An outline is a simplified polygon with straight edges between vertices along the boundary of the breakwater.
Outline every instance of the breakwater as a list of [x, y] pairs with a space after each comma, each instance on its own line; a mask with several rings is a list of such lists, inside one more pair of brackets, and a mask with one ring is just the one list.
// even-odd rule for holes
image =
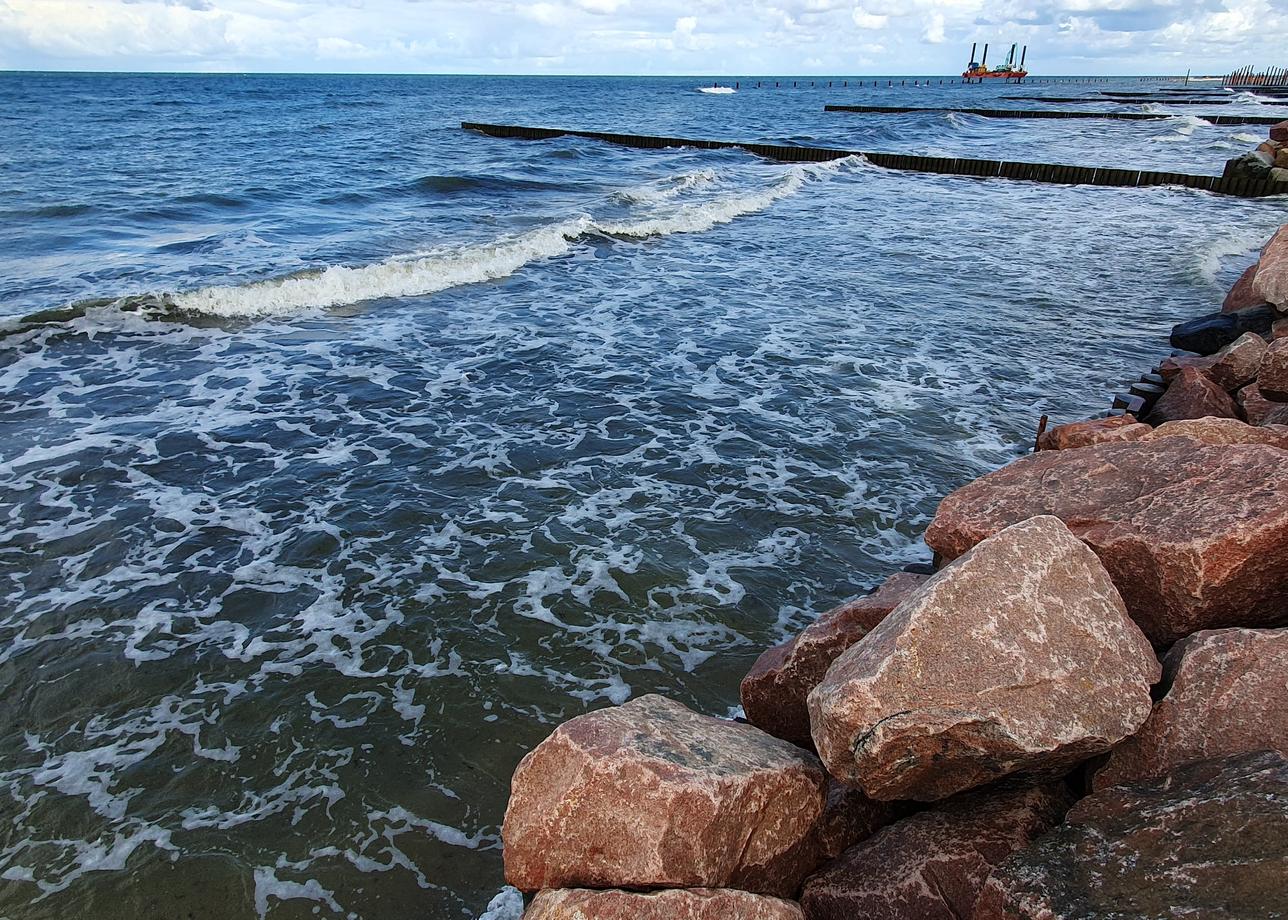
[[[992, 118], [1044, 119], [1101, 119], [1125, 121], [1156, 121], [1174, 118], [1174, 114], [1164, 113], [1115, 112], [1029, 110], [1023, 109], [953, 108], [871, 106], [829, 104], [824, 107], [824, 111], [873, 114], [957, 113]], [[1272, 125], [1284, 120], [1277, 116], [1237, 115], [1206, 115], [1193, 116], [1215, 125]]]
[[687, 147], [707, 150], [740, 149], [766, 158], [787, 162], [824, 162], [859, 156], [882, 168], [992, 179], [1005, 179], [1064, 184], [1117, 187], [1176, 186], [1250, 198], [1282, 194], [1285, 185], [1268, 177], [1249, 177], [1239, 174], [1208, 176], [1158, 171], [960, 158], [931, 157], [882, 152], [659, 136], [469, 122], [463, 122], [461, 128], [495, 137], [529, 140], [548, 140], [566, 136], [585, 138], [623, 146], [644, 149]]
[[938, 915], [987, 920], [1113, 915], [1130, 902], [1133, 917], [1273, 916], [1281, 901], [1288, 844], [1288, 515], [1288, 227], [1285, 223], [1230, 291], [1220, 313], [1175, 327], [1172, 343], [1195, 352], [1170, 356], [1158, 369], [1167, 386], [1137, 411], [1063, 424], [1040, 434], [1035, 452], [946, 495], [924, 535], [936, 565], [890, 576], [875, 593], [832, 609], [798, 635], [762, 654], [741, 684], [745, 722], [710, 718], [657, 695], [571, 719], [527, 755], [516, 770], [502, 833], [507, 881], [532, 897], [527, 920], [730, 917], [781, 920], [898, 919]]

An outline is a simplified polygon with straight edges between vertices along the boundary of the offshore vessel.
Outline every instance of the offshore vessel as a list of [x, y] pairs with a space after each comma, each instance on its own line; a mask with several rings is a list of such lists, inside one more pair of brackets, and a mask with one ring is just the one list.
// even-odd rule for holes
[[1023, 49], [1017, 66], [1015, 61], [1017, 45], [1012, 43], [1006, 63], [990, 70], [987, 66], [987, 57], [989, 45], [985, 42], [982, 60], [976, 63], [975, 54], [977, 44], [973, 42], [969, 67], [961, 74], [966, 82], [982, 82], [986, 79], [1000, 79], [1006, 82], [1014, 81], [1019, 84], [1028, 74], [1024, 67], [1027, 50], [1027, 44]]

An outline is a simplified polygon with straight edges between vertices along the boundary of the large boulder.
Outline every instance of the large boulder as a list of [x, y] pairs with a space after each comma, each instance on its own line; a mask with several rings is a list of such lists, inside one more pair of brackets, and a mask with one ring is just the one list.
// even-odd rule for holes
[[1116, 918], [1135, 920], [1175, 920], [1179, 918], [1283, 918], [1288, 880], [1288, 761], [1275, 752], [1260, 753], [1191, 764], [1156, 780], [1102, 790], [1080, 801], [1066, 816], [1065, 823], [1003, 861], [992, 873], [976, 906], [973, 920], [1084, 920]]
[[1124, 415], [1073, 422], [1057, 426], [1045, 432], [1039, 437], [1036, 445], [1038, 450], [1054, 450], [1071, 449], [1111, 441], [1139, 440], [1150, 432], [1150, 426], [1139, 423], [1133, 415]]
[[666, 698], [648, 694], [619, 707], [598, 710], [565, 723], [523, 759], [516, 770], [502, 829], [506, 881], [523, 891], [575, 887], [731, 887], [765, 894], [790, 895], [820, 860], [818, 836], [827, 798], [827, 779], [817, 759], [802, 749], [750, 726], [700, 715]]
[[1155, 777], [1187, 762], [1268, 749], [1288, 755], [1288, 630], [1227, 629], [1199, 632], [1175, 644], [1164, 663], [1166, 694], [1137, 733], [1117, 746], [1093, 779], [1096, 789]]
[[1225, 390], [1231, 393], [1256, 380], [1267, 350], [1266, 340], [1256, 333], [1245, 333], [1234, 342], [1219, 351], [1207, 372], [1208, 376]]
[[1165, 645], [1200, 629], [1234, 626], [1276, 626], [1288, 621], [1288, 451], [1258, 444], [1209, 446], [1185, 437], [1101, 445], [1075, 451], [1043, 452], [1024, 457], [957, 490], [944, 499], [926, 533], [926, 543], [946, 560], [954, 559], [982, 540], [1031, 515], [1052, 514], [1060, 518], [1097, 553], [1112, 577], [1133, 618], [1156, 644]]
[[1280, 312], [1288, 312], [1288, 224], [1284, 224], [1274, 235], [1262, 250], [1258, 270], [1254, 278], [1252, 296], [1277, 307]]
[[1223, 173], [1223, 178], [1256, 182], [1269, 181], [1273, 158], [1263, 151], [1258, 149], [1230, 159], [1226, 163]]
[[1152, 425], [1159, 425], [1169, 421], [1210, 417], [1236, 418], [1238, 414], [1237, 406], [1233, 398], [1205, 372], [1192, 368], [1183, 368], [1171, 382], [1148, 416], [1145, 421]]
[[1269, 129], [1269, 138], [1280, 143], [1288, 144], [1288, 120], [1284, 120], [1274, 125]]
[[1170, 339], [1172, 347], [1204, 355], [1211, 355], [1250, 331], [1269, 338], [1273, 322], [1277, 315], [1274, 308], [1266, 303], [1227, 313], [1218, 312], [1173, 326]]
[[810, 920], [956, 920], [968, 918], [988, 876], [998, 863], [1055, 825], [1069, 806], [1070, 798], [1062, 784], [989, 789], [956, 796], [880, 831], [877, 835], [853, 847], [807, 880], [800, 899], [806, 916]]
[[1158, 440], [1167, 438], [1184, 437], [1209, 445], [1254, 444], [1265, 444], [1288, 450], [1288, 426], [1279, 425], [1255, 426], [1238, 419], [1206, 417], [1199, 419], [1171, 421], [1153, 429], [1140, 440]]
[[523, 915], [523, 920], [805, 920], [800, 905], [790, 901], [729, 889], [694, 888], [642, 892], [576, 889], [544, 890], [537, 894]]
[[813, 738], [827, 769], [841, 781], [860, 787], [873, 799], [933, 801], [1016, 772], [1059, 775], [1132, 733], [1151, 711], [1150, 685], [1159, 678], [1160, 666], [1145, 638], [1128, 617], [1121, 600], [1100, 562], [1057, 518], [1047, 516], [1021, 521], [986, 540], [939, 572], [860, 641], [840, 656], [808, 698]]
[[1267, 349], [1256, 384], [1262, 396], [1273, 402], [1288, 402], [1288, 339], [1281, 338], [1273, 341]]
[[1227, 294], [1223, 302], [1222, 313], [1230, 313], [1265, 302], [1257, 299], [1253, 291], [1253, 281], [1258, 265], [1255, 263], [1245, 270]]
[[803, 745], [812, 745], [806, 698], [840, 654], [860, 639], [926, 580], [927, 576], [898, 572], [889, 578], [871, 595], [848, 602], [826, 613], [795, 637], [762, 653], [741, 683], [740, 694], [744, 712], [751, 723], [775, 736]]

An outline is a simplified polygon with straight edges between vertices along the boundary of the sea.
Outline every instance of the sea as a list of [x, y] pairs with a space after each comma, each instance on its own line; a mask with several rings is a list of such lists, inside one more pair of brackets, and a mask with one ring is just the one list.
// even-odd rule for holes
[[[518, 893], [504, 887], [499, 831], [513, 767], [562, 720], [645, 693], [663, 693], [711, 716], [737, 717], [739, 680], [762, 650], [903, 567], [930, 559], [920, 535], [945, 492], [1028, 451], [1041, 415], [1061, 422], [1105, 412], [1111, 397], [1166, 355], [1171, 324], [1209, 311], [1288, 212], [1288, 197], [1247, 200], [1176, 188], [1077, 187], [884, 171], [861, 158], [788, 166], [735, 150], [633, 150], [582, 139], [500, 140], [460, 128], [473, 121], [1214, 174], [1266, 135], [1264, 126], [1212, 126], [1203, 114], [1284, 114], [1283, 103], [1192, 84], [1211, 104], [1117, 103], [1095, 94], [1178, 87], [1134, 78], [978, 86], [939, 77], [618, 78], [3, 73], [0, 82], [0, 917], [10, 920], [517, 918]], [[824, 112], [825, 103], [935, 107], [1054, 107], [1167, 113], [1152, 122], [999, 120], [943, 112], [876, 115]], [[1002, 97], [1095, 97], [1082, 105]]]

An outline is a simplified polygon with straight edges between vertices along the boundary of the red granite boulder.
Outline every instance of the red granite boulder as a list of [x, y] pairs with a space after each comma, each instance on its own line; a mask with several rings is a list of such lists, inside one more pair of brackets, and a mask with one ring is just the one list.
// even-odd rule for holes
[[1071, 449], [1105, 442], [1138, 440], [1150, 433], [1151, 427], [1138, 422], [1134, 416], [1124, 415], [1069, 423], [1057, 426], [1045, 432], [1037, 440], [1037, 450], [1054, 450]]
[[1206, 373], [1196, 368], [1181, 368], [1144, 421], [1156, 426], [1169, 421], [1207, 417], [1238, 417], [1237, 405], [1230, 395]]
[[[1160, 666], [1144, 636], [1127, 615], [1121, 599], [1096, 556], [1055, 517], [1045, 516], [1022, 521], [987, 539], [933, 577], [866, 636], [840, 656], [808, 698], [813, 740], [831, 775], [877, 799], [933, 801], [1014, 773], [1059, 775], [1132, 733], [1150, 713], [1150, 685], [1159, 678]], [[1045, 452], [1039, 456], [1089, 452], [1098, 447], [1072, 452]]]
[[807, 880], [800, 899], [807, 918], [814, 920], [956, 920], [970, 917], [987, 877], [998, 863], [1056, 824], [1070, 805], [1070, 797], [1062, 784], [987, 789], [954, 797], [891, 826], [850, 849]]
[[860, 639], [924, 582], [928, 576], [897, 572], [889, 578], [871, 595], [848, 602], [824, 614], [794, 638], [769, 649], [760, 656], [741, 683], [740, 694], [744, 712], [751, 723], [775, 736], [806, 746], [812, 745], [806, 697], [822, 678], [837, 656]]
[[1152, 429], [1142, 440], [1147, 441], [1178, 437], [1188, 438], [1209, 445], [1252, 444], [1265, 444], [1288, 450], [1288, 426], [1278, 425], [1254, 426], [1238, 419], [1208, 417], [1199, 419], [1172, 421]]
[[1273, 304], [1280, 312], [1288, 312], [1288, 224], [1284, 224], [1274, 235], [1262, 250], [1258, 269], [1254, 277], [1251, 294], [1261, 302]]
[[1260, 300], [1256, 300], [1253, 291], [1253, 282], [1257, 267], [1257, 263], [1253, 263], [1239, 278], [1227, 294], [1223, 302], [1222, 311], [1226, 313], [1235, 312], [1246, 307], [1252, 306], [1265, 302]]
[[1271, 332], [1271, 339], [1288, 338], [1288, 318], [1284, 318], [1276, 320], [1272, 323]]
[[1288, 339], [1281, 338], [1273, 341], [1266, 351], [1256, 383], [1261, 395], [1272, 402], [1288, 402]]
[[1288, 451], [1259, 444], [1209, 446], [1187, 438], [1100, 445], [1073, 451], [1035, 453], [960, 488], [942, 500], [925, 540], [945, 560], [953, 560], [981, 540], [1035, 514], [1054, 514], [1099, 555], [1135, 620], [1155, 644], [1165, 645], [1198, 630], [1231, 626], [1277, 626], [1288, 621]]
[[612, 888], [731, 887], [765, 894], [790, 895], [819, 862], [818, 835], [827, 797], [827, 779], [817, 759], [800, 748], [746, 725], [703, 716], [661, 696], [647, 695], [619, 707], [598, 710], [565, 723], [523, 759], [516, 770], [502, 829], [506, 881], [523, 891], [575, 887]]
[[1256, 426], [1263, 424], [1268, 414], [1280, 404], [1272, 402], [1262, 395], [1257, 384], [1253, 383], [1240, 389], [1237, 395], [1237, 402], [1241, 416], [1250, 424]]
[[1229, 629], [1199, 632], [1176, 643], [1164, 661], [1166, 695], [1154, 706], [1153, 712], [1136, 734], [1119, 744], [1093, 779], [1096, 789], [1155, 777], [1187, 762], [1268, 749], [1288, 755], [1288, 630]]
[[1198, 355], [1167, 356], [1160, 364], [1158, 370], [1164, 381], [1169, 383], [1179, 374], [1182, 369], [1191, 368], [1198, 370], [1206, 370], [1212, 366], [1216, 359], [1215, 355], [1202, 356]]
[[1231, 393], [1256, 380], [1267, 351], [1267, 341], [1256, 333], [1248, 332], [1217, 353], [1211, 365], [1207, 370], [1207, 375], [1222, 388]]
[[1288, 119], [1270, 127], [1269, 132], [1269, 139], [1281, 143], [1288, 144]]
[[729, 889], [693, 888], [638, 892], [615, 890], [561, 889], [540, 891], [523, 915], [523, 920], [803, 920], [804, 916], [799, 905], [791, 901]]
[[976, 905], [973, 920], [1088, 920], [1092, 918], [1150, 920], [1283, 917], [1288, 880], [1288, 762], [1276, 752], [1262, 752], [1187, 765], [1155, 780], [1104, 789], [1078, 802], [1066, 816], [1065, 823], [1003, 861], [990, 876]]

